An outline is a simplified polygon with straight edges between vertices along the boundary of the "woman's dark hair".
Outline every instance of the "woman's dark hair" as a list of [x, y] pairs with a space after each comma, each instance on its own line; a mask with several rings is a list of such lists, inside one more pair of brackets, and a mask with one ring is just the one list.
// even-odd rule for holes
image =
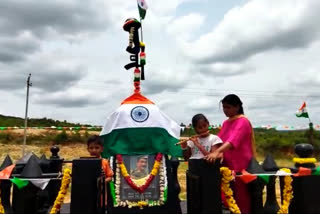
[[87, 146], [88, 146], [93, 143], [97, 144], [101, 146], [103, 146], [103, 143], [101, 138], [99, 138], [101, 137], [97, 135], [93, 135], [89, 137], [87, 141]]
[[209, 124], [209, 122], [207, 118], [202, 114], [197, 114], [193, 116], [192, 121], [192, 126], [195, 128], [198, 122], [198, 121], [203, 120]]
[[227, 104], [231, 105], [235, 107], [239, 106], [239, 109], [238, 114], [244, 114], [244, 111], [242, 106], [242, 102], [238, 96], [234, 94], [230, 94], [226, 96], [221, 100], [222, 104], [224, 103]]

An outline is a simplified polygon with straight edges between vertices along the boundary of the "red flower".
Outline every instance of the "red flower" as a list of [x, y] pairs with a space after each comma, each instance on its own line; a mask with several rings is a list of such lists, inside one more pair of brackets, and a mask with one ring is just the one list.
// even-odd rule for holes
[[116, 155], [116, 158], [120, 165], [122, 162], [122, 155], [118, 155], [120, 154]]
[[159, 152], [156, 156], [156, 160], [159, 161], [161, 161], [162, 157], [162, 154], [160, 153]]
[[154, 176], [152, 175], [150, 175], [147, 180], [146, 183], [151, 183], [154, 178]]

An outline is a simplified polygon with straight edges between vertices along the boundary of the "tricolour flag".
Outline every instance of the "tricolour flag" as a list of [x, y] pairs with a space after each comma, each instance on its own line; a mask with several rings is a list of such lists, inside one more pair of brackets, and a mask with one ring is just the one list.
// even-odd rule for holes
[[180, 126], [163, 113], [154, 103], [139, 93], [136, 93], [125, 99], [118, 108], [109, 117], [100, 134], [104, 142], [104, 150], [102, 156], [105, 157], [109, 157], [118, 154], [136, 155], [141, 154], [154, 154], [159, 152], [173, 156], [181, 156], [182, 152], [180, 146], [175, 145], [180, 137]]
[[138, 7], [141, 20], [142, 19], [144, 19], [146, 14], [146, 9], [147, 11], [148, 7], [145, 0], [137, 0]]
[[306, 108], [306, 104], [304, 101], [301, 107], [300, 107], [296, 114], [297, 117], [302, 117], [309, 118], [309, 116]]

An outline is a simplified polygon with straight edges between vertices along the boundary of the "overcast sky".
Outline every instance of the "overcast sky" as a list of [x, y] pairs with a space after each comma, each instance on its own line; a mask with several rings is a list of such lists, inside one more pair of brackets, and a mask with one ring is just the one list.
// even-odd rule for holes
[[[299, 125], [308, 124], [308, 119], [296, 118], [294, 114], [305, 100], [311, 119], [316, 124], [320, 124], [320, 26], [318, 22], [320, 7], [320, 0], [227, 0], [147, 0], [149, 9], [143, 22], [144, 40], [146, 44], [147, 63], [145, 71], [146, 80], [142, 82], [142, 93], [157, 104], [164, 112], [177, 122], [189, 123], [195, 113], [205, 113], [212, 124], [221, 124], [225, 117], [218, 103], [228, 93], [238, 94], [243, 101], [245, 112], [254, 125]], [[108, 115], [118, 107], [121, 101], [133, 93], [133, 70], [127, 71], [122, 67], [129, 62], [129, 55], [125, 50], [128, 43], [128, 33], [122, 30], [122, 25], [128, 17], [138, 17], [136, 0], [57, 0], [49, 1], [27, 0], [1, 0], [0, 12], [0, 114], [23, 117], [25, 109], [26, 81], [28, 74], [32, 73], [31, 81], [33, 85], [30, 89], [29, 116], [35, 118], [44, 117], [103, 126]]]

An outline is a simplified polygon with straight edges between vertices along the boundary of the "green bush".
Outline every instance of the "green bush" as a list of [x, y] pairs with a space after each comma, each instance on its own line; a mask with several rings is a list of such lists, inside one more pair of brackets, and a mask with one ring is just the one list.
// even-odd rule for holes
[[12, 143], [14, 139], [14, 136], [11, 134], [7, 132], [0, 132], [0, 142], [4, 144]]
[[79, 131], [74, 131], [76, 132], [72, 132], [72, 135], [71, 133], [69, 141], [72, 142], [83, 142], [85, 141], [84, 137], [82, 137]]
[[66, 132], [65, 131], [64, 129], [61, 133], [57, 134], [55, 138], [54, 139], [54, 143], [59, 144], [65, 143], [68, 142], [68, 136]]

